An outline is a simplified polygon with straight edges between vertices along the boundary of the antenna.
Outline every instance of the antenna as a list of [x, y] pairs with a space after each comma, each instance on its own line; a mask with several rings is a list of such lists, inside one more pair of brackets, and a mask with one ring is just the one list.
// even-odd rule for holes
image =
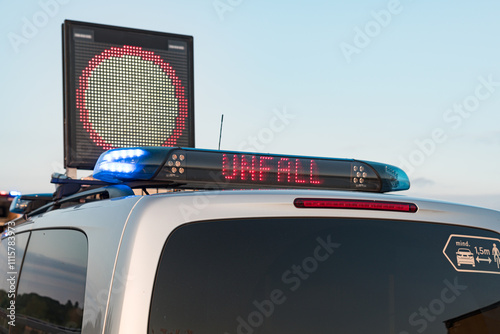
[[222, 113], [221, 118], [220, 130], [219, 139], [218, 150], [220, 150], [221, 140], [222, 135], [223, 121], [224, 116]]

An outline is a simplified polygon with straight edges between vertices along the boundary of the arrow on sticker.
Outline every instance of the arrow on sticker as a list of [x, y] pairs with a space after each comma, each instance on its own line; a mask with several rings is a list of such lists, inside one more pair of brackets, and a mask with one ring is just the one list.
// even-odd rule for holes
[[480, 261], [491, 263], [492, 260], [489, 257], [485, 259], [483, 259], [478, 256], [477, 259], [476, 257], [478, 263], [482, 262]]

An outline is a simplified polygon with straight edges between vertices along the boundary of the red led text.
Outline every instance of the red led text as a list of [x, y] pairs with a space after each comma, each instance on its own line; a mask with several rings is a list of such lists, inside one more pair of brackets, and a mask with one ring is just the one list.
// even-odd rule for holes
[[317, 165], [314, 160], [293, 158], [264, 156], [233, 154], [223, 154], [222, 163], [222, 174], [225, 180], [237, 182], [249, 182], [279, 184], [299, 184], [303, 185], [312, 184], [321, 184], [322, 180], [319, 178]]

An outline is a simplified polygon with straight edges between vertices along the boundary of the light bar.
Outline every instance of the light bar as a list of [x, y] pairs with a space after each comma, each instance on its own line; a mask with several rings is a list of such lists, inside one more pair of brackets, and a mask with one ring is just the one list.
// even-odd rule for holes
[[18, 191], [2, 191], [4, 190], [0, 191], [0, 197], [6, 197], [13, 198], [22, 194]]
[[95, 166], [93, 178], [114, 183], [136, 181], [150, 181], [158, 183], [173, 184], [183, 187], [228, 189], [243, 188], [296, 188], [348, 190], [375, 192], [397, 191], [409, 189], [409, 180], [405, 172], [396, 167], [379, 163], [354, 160], [300, 156], [293, 156], [184, 148], [162, 147], [144, 147], [140, 148], [113, 149], [102, 154]]
[[51, 193], [42, 193], [38, 194], [21, 195], [16, 196], [11, 203], [9, 211], [13, 213], [20, 214], [24, 214], [29, 211], [33, 210], [44, 205], [52, 200], [53, 194]]

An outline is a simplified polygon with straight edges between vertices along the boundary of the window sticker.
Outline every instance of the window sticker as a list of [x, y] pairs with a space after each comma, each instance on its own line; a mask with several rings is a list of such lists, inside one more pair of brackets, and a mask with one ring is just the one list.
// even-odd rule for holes
[[443, 253], [458, 273], [459, 272], [470, 272], [496, 274], [500, 274], [500, 239], [476, 236], [451, 234], [443, 250]]

